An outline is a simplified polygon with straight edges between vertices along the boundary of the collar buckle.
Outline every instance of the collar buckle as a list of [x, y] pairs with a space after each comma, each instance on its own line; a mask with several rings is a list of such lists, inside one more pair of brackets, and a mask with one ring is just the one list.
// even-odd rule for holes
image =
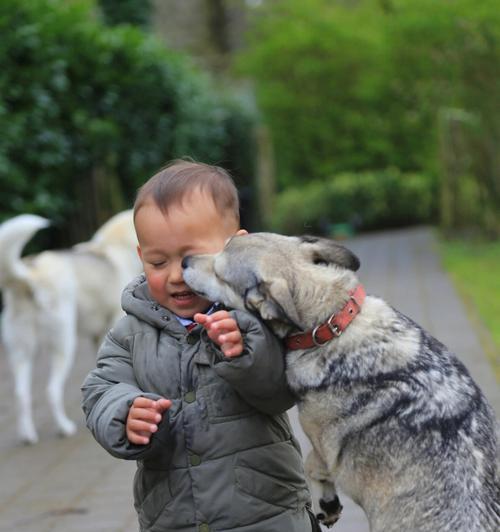
[[361, 310], [366, 294], [363, 287], [360, 283], [355, 289], [349, 292], [350, 297], [348, 301], [341, 311], [331, 315], [326, 322], [315, 327], [312, 331], [299, 333], [289, 336], [285, 339], [285, 345], [291, 350], [302, 349], [306, 349], [323, 346], [334, 338], [340, 337], [344, 331]]
[[332, 324], [332, 322], [335, 318], [337, 316], [333, 313], [329, 319], [328, 318], [327, 325], [334, 337], [339, 337], [342, 333], [342, 331], [338, 324]]

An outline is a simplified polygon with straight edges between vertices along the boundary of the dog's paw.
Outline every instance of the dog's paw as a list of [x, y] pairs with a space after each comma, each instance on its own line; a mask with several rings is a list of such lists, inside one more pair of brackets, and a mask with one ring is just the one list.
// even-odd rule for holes
[[35, 432], [36, 433], [25, 434], [21, 434], [19, 437], [20, 442], [25, 445], [35, 445], [39, 440], [37, 433]]
[[28, 445], [32, 445], [36, 444], [39, 440], [38, 435], [33, 423], [32, 423], [25, 420], [20, 423], [19, 430], [19, 439], [21, 443]]
[[64, 419], [66, 420], [61, 420], [58, 422], [58, 426], [59, 434], [64, 437], [68, 437], [73, 435], [76, 434], [77, 430], [77, 425], [72, 421], [68, 419]]
[[330, 500], [319, 499], [319, 505], [322, 511], [323, 512], [318, 513], [316, 517], [320, 523], [328, 527], [332, 526], [337, 522], [340, 517], [343, 507], [337, 495], [335, 498]]

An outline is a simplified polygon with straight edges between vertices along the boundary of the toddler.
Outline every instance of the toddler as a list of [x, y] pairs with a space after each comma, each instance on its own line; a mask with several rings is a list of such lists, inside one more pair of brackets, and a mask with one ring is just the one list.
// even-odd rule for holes
[[261, 321], [249, 313], [228, 310], [193, 293], [182, 278], [182, 259], [188, 255], [219, 252], [229, 238], [244, 238], [245, 231], [239, 229], [239, 207], [237, 191], [228, 173], [219, 167], [185, 161], [176, 161], [155, 175], [139, 190], [134, 208], [134, 219], [144, 273], [124, 289], [121, 303], [126, 314], [107, 335], [98, 353], [97, 367], [90, 372], [83, 384], [83, 408], [89, 428], [98, 442], [115, 457], [138, 461], [134, 483], [134, 498], [141, 532], [300, 532], [318, 530], [310, 511], [310, 497], [304, 477], [301, 455], [285, 412], [295, 403], [286, 384], [282, 346]]

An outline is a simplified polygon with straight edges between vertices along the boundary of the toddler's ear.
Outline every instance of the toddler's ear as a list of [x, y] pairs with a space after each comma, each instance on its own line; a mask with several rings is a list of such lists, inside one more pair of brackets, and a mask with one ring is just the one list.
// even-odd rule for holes
[[244, 229], [241, 229], [237, 231], [236, 236], [248, 235], [248, 231]]
[[139, 245], [137, 245], [137, 252], [140, 259], [142, 262], [142, 253], [141, 249]]

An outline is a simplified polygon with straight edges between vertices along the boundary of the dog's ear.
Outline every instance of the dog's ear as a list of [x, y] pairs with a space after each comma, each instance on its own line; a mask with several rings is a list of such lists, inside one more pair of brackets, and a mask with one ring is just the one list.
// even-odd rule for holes
[[265, 321], [278, 320], [278, 321], [284, 317], [282, 308], [272, 299], [268, 297], [268, 292], [265, 288], [264, 282], [259, 284], [248, 290], [245, 296], [245, 305], [248, 309], [257, 311]]
[[360, 266], [359, 258], [352, 252], [348, 249], [327, 238], [320, 238], [312, 236], [303, 236], [301, 239], [301, 244], [310, 245], [313, 250], [313, 260], [315, 264], [322, 263], [330, 264], [332, 263], [353, 271], [357, 271]]
[[278, 278], [268, 282], [261, 282], [248, 290], [245, 295], [245, 306], [250, 310], [256, 310], [265, 321], [269, 321], [292, 325], [299, 328], [298, 317], [286, 281], [282, 278]]

